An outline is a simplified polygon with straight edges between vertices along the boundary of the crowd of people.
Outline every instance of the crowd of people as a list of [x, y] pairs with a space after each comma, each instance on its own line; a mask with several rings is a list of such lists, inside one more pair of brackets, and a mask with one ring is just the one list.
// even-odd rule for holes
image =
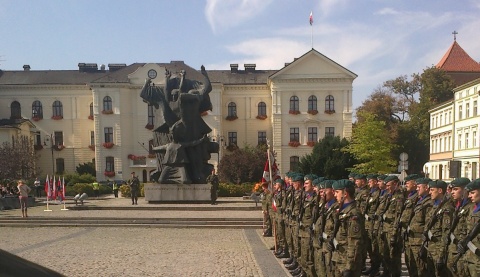
[[[268, 183], [263, 185], [264, 236], [274, 235], [275, 246], [271, 248], [277, 258], [283, 259], [283, 263], [293, 276], [343, 276], [401, 276], [402, 258], [403, 253], [409, 276], [480, 276], [480, 179], [456, 178], [449, 184], [441, 180], [433, 180], [414, 174], [406, 176], [403, 184], [396, 175], [358, 174], [351, 174], [348, 179], [330, 180], [311, 174], [303, 175], [299, 173], [289, 172], [284, 178], [275, 180], [271, 192]], [[366, 262], [369, 257], [370, 263]]]
[[0, 196], [2, 197], [6, 197], [17, 196], [17, 189], [15, 185], [12, 185], [8, 183], [9, 184], [1, 184], [0, 187]]

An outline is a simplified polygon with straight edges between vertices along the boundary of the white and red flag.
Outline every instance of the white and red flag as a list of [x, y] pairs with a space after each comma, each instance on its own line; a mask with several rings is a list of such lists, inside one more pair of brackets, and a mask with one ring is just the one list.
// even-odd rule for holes
[[309, 21], [310, 25], [313, 25], [313, 11], [310, 12]]
[[62, 201], [66, 200], [65, 199], [65, 182], [64, 177], [63, 175], [62, 182]]
[[[273, 155], [270, 151], [268, 151], [269, 159], [267, 156], [267, 160], [264, 169], [262, 180], [262, 182], [269, 182], [270, 180], [270, 167], [272, 171], [271, 174], [273, 180], [280, 178], [280, 174]], [[270, 165], [269, 163], [270, 161]]]
[[51, 197], [51, 193], [50, 182], [48, 175], [47, 175], [44, 189], [47, 195], [47, 199], [49, 199]]
[[53, 176], [52, 189], [52, 196], [55, 200], [57, 196], [56, 193], [57, 195], [56, 190], [56, 181], [55, 176]]

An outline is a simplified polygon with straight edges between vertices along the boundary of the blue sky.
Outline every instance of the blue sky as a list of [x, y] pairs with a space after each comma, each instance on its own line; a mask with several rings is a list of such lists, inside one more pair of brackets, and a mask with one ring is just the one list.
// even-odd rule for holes
[[[22, 70], [23, 64], [29, 64], [33, 70], [60, 69], [76, 69], [79, 62], [106, 64], [110, 63], [161, 62], [180, 60], [195, 68], [205, 65], [207, 69], [229, 69], [229, 63], [256, 63], [258, 69], [279, 69], [311, 49], [311, 35], [313, 31], [313, 48], [359, 75], [353, 85], [353, 107], [358, 107], [373, 91], [385, 81], [403, 75], [422, 72], [426, 68], [437, 63], [453, 42], [453, 30], [458, 32], [457, 41], [475, 60], [480, 61], [480, 16], [480, 1], [474, 0], [455, 1], [449, 0], [422, 1], [412, 0], [327, 0], [317, 1], [307, 0], [173, 0], [167, 1], [99, 0], [0, 0], [0, 70]], [[309, 24], [309, 11], [313, 11], [313, 29]]]

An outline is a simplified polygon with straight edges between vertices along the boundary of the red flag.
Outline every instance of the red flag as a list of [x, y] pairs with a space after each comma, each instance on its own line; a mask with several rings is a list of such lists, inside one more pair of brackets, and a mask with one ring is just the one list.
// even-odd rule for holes
[[310, 25], [313, 25], [313, 14], [312, 10], [309, 17], [309, 21]]
[[275, 199], [273, 199], [272, 204], [272, 208], [275, 213], [277, 211], [277, 207]]
[[47, 175], [44, 189], [47, 195], [47, 199], [49, 199], [51, 196], [50, 191], [51, 193], [50, 184], [50, 183], [48, 175]]
[[[270, 151], [269, 151], [271, 166], [272, 172], [271, 177], [272, 175], [273, 180], [280, 178], [279, 173], [278, 167], [277, 166], [274, 157]], [[262, 182], [266, 182], [270, 181], [270, 180], [269, 159], [267, 158], [262, 179]]]
[[62, 183], [62, 199], [64, 202], [65, 196], [65, 181], [63, 176]]
[[56, 198], [56, 180], [54, 175], [52, 185], [52, 196], [55, 200]]

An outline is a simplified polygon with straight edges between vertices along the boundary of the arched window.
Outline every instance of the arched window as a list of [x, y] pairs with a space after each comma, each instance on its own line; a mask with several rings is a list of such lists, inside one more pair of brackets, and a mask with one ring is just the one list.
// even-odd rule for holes
[[299, 111], [299, 98], [296, 96], [292, 96], [290, 99], [290, 111]]
[[297, 156], [291, 156], [290, 159], [290, 171], [297, 171], [299, 166], [299, 157]]
[[92, 102], [89, 107], [89, 118], [92, 118], [92, 120], [94, 115], [93, 110], [93, 102]]
[[332, 95], [328, 95], [327, 97], [326, 95], [325, 102], [325, 111], [328, 112], [335, 112], [334, 103], [334, 97]]
[[22, 118], [21, 113], [21, 106], [19, 102], [17, 101], [15, 101], [11, 103], [11, 119], [20, 119]]
[[266, 106], [265, 102], [260, 102], [258, 105], [258, 116], [265, 116], [267, 115]]
[[61, 102], [57, 100], [55, 100], [52, 106], [53, 110], [53, 117], [63, 117], [63, 106]]
[[236, 104], [234, 102], [230, 102], [228, 105], [228, 117], [237, 117], [237, 113]]
[[32, 103], [32, 118], [41, 119], [43, 118], [43, 110], [42, 105], [40, 101], [37, 100]]
[[114, 172], [114, 157], [110, 156], [106, 157], [106, 164], [105, 171], [108, 172]]
[[103, 99], [103, 111], [110, 111], [114, 110], [112, 108], [112, 100], [110, 96], [105, 96]]
[[308, 99], [308, 111], [317, 111], [317, 97], [313, 95], [311, 95]]

